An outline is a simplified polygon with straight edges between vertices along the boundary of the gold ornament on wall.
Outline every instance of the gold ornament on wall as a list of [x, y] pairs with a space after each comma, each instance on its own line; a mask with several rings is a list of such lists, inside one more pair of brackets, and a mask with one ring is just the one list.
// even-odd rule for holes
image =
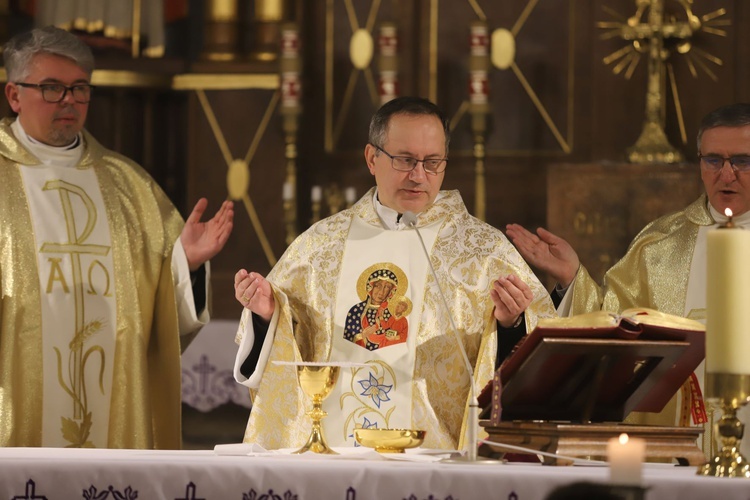
[[272, 61], [277, 59], [281, 33], [281, 25], [286, 20], [287, 7], [284, 0], [254, 0], [253, 5], [253, 15], [252, 24], [250, 28], [250, 35], [252, 38], [252, 49], [249, 55], [250, 59], [261, 61]]
[[669, 143], [664, 130], [665, 116], [665, 96], [668, 75], [683, 144], [687, 141], [681, 105], [673, 68], [670, 59], [674, 53], [685, 56], [691, 73], [696, 78], [698, 67], [716, 82], [717, 78], [706, 63], [710, 62], [718, 66], [723, 64], [722, 60], [694, 46], [692, 40], [696, 33], [702, 32], [726, 37], [726, 33], [722, 28], [730, 25], [730, 20], [721, 18], [727, 13], [723, 8], [699, 17], [692, 12], [693, 0], [671, 0], [683, 15], [679, 16], [665, 12], [665, 0], [635, 0], [636, 12], [627, 19], [611, 9], [605, 9], [616, 21], [598, 22], [597, 27], [608, 30], [601, 38], [606, 39], [618, 37], [627, 42], [626, 46], [607, 55], [603, 60], [606, 65], [613, 64], [613, 73], [617, 75], [624, 72], [625, 78], [629, 80], [643, 56], [647, 57], [648, 71], [645, 116], [643, 129], [635, 144], [628, 151], [628, 161], [635, 163], [676, 163], [683, 160], [682, 154]]
[[238, 0], [207, 0], [204, 6], [205, 12], [204, 37], [204, 48], [200, 56], [204, 59], [214, 61], [233, 61], [239, 57], [239, 33]]
[[[379, 107], [380, 101], [378, 86], [374, 73], [373, 62], [375, 58], [375, 42], [373, 34], [376, 26], [376, 19], [381, 7], [381, 1], [374, 1], [367, 8], [367, 17], [359, 20], [353, 0], [326, 0], [325, 70], [325, 118], [324, 141], [325, 151], [329, 153], [338, 149], [341, 134], [349, 126], [353, 107], [364, 106], [366, 102], [355, 99], [355, 91], [361, 76], [364, 81], [373, 111]], [[349, 40], [349, 61], [337, 61], [334, 55], [334, 34], [351, 33]], [[340, 90], [334, 88], [334, 63], [348, 66], [349, 75], [346, 87], [341, 95], [340, 104], [335, 103], [334, 96], [339, 94]], [[334, 25], [334, 7], [337, 2], [343, 3], [348, 18], [348, 26]], [[382, 64], [382, 57], [377, 61]]]

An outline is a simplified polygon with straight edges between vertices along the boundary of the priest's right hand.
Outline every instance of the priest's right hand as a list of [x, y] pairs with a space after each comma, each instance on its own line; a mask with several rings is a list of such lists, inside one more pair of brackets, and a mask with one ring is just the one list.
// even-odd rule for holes
[[578, 255], [568, 242], [543, 228], [538, 228], [535, 235], [518, 224], [507, 224], [506, 233], [526, 261], [541, 270], [546, 272], [564, 288], [568, 287], [572, 282], [577, 274], [580, 263]]
[[243, 306], [267, 322], [271, 321], [275, 308], [275, 302], [271, 284], [261, 275], [255, 272], [248, 273], [245, 269], [241, 269], [235, 275], [234, 281], [235, 297]]

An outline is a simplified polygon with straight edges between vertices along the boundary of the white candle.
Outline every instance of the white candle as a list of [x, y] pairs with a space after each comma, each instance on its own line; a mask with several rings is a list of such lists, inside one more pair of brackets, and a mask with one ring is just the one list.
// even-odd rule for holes
[[348, 204], [352, 204], [355, 202], [356, 198], [356, 190], [354, 187], [350, 186], [345, 189], [345, 199]]
[[283, 194], [282, 198], [284, 201], [288, 201], [293, 199], [294, 197], [294, 189], [292, 184], [288, 182], [287, 182], [283, 184]]
[[322, 199], [322, 189], [321, 187], [316, 185], [312, 187], [311, 194], [311, 200], [314, 202], [320, 202]]
[[645, 456], [646, 445], [645, 440], [637, 438], [629, 438], [628, 435], [623, 433], [617, 438], [612, 438], [608, 441], [607, 450], [607, 455], [610, 466], [610, 480], [611, 484], [640, 486], [642, 482], [642, 466]]
[[[710, 230], [707, 236], [707, 279], [706, 302], [706, 371], [712, 373], [750, 374], [750, 292], [748, 288], [750, 281], [750, 231], [732, 227]], [[727, 215], [731, 218], [731, 211]]]

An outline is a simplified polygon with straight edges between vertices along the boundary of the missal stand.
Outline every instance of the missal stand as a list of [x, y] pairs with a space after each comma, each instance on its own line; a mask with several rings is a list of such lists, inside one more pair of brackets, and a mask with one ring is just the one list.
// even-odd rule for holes
[[[700, 465], [707, 459], [696, 444], [703, 428], [636, 425], [622, 423], [632, 411], [660, 412], [704, 358], [704, 326], [700, 323], [646, 309], [624, 311], [622, 315], [600, 312], [573, 317], [544, 320], [521, 342], [496, 372], [493, 380], [480, 394], [481, 425], [490, 436], [487, 440], [572, 457], [606, 457], [607, 440], [624, 432], [647, 441], [647, 460], [668, 461], [675, 458], [681, 464]], [[479, 450], [480, 455], [497, 458], [510, 450], [485, 443]], [[565, 460], [544, 457], [545, 464], [568, 464]]]

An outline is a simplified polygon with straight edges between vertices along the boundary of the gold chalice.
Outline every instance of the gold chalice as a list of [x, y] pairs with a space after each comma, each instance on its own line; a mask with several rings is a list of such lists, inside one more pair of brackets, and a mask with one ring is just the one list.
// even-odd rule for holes
[[322, 454], [338, 454], [328, 446], [324, 437], [321, 425], [321, 420], [328, 415], [322, 408], [322, 402], [331, 392], [337, 382], [341, 366], [319, 363], [297, 364], [297, 373], [300, 386], [305, 394], [312, 399], [313, 409], [305, 413], [312, 418], [312, 431], [306, 443], [298, 450], [292, 453], [299, 454], [309, 451]]

